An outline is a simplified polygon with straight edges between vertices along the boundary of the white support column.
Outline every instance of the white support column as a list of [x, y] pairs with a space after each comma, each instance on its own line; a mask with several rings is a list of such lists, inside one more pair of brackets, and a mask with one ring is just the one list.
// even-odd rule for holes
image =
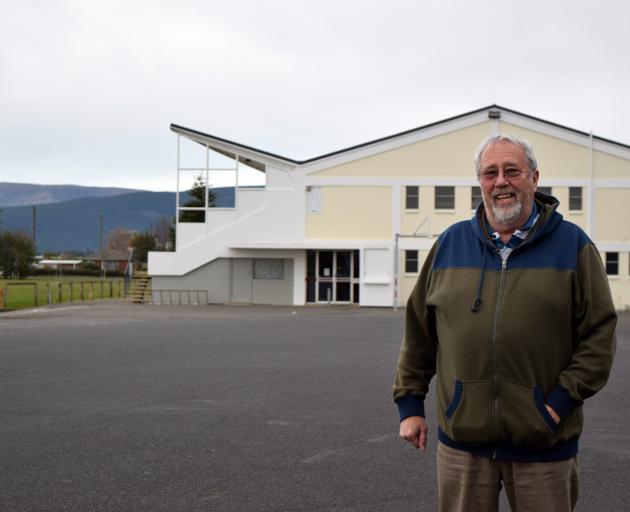
[[295, 256], [293, 260], [293, 305], [305, 305], [306, 301], [306, 249], [299, 254]]
[[596, 202], [596, 194], [593, 163], [593, 133], [591, 129], [589, 133], [588, 169], [589, 177], [589, 194], [588, 217], [588, 234], [592, 240], [596, 240], [595, 226]]
[[180, 166], [181, 168], [180, 159], [180, 136], [178, 133], [177, 138], [177, 160], [176, 164], [177, 169], [176, 198], [176, 225], [175, 227], [177, 235], [177, 227], [179, 223], [179, 210], [180, 204], [179, 200], [180, 192]]

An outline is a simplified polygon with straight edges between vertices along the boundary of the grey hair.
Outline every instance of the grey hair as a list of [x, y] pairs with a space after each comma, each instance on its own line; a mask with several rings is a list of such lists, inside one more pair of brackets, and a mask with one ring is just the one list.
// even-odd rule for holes
[[482, 153], [487, 147], [497, 142], [506, 141], [511, 143], [523, 149], [525, 153], [528, 164], [530, 174], [537, 170], [537, 162], [531, 145], [527, 140], [511, 134], [499, 134], [497, 135], [489, 136], [482, 141], [475, 153], [475, 170], [478, 177], [481, 171], [480, 166], [480, 161]]

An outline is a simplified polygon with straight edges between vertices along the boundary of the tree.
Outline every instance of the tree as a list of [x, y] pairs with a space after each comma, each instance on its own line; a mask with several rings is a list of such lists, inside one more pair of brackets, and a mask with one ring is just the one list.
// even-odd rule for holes
[[[196, 177], [191, 189], [187, 192], [190, 199], [184, 203], [183, 207], [205, 207], [205, 200], [206, 188], [203, 176], [204, 175], [200, 174]], [[182, 211], [180, 217], [180, 222], [205, 222], [205, 211]], [[208, 187], [208, 206], [210, 207], [215, 206], [216, 198], [216, 194]]]
[[143, 263], [147, 261], [147, 255], [149, 251], [153, 251], [156, 246], [156, 242], [155, 237], [149, 231], [142, 233], [136, 233], [133, 237], [131, 241], [131, 245], [134, 249], [134, 258], [135, 260]]
[[160, 216], [155, 222], [153, 226], [153, 231], [156, 241], [156, 248], [159, 250], [173, 250], [168, 248], [174, 245], [168, 243], [172, 241], [174, 228], [174, 218], [167, 216]]
[[136, 232], [131, 230], [127, 230], [118, 228], [110, 231], [108, 235], [108, 239], [107, 246], [108, 251], [126, 251], [130, 245], [130, 243]]
[[30, 236], [23, 232], [19, 231], [12, 232], [4, 231], [0, 236], [0, 266], [3, 270], [3, 274], [5, 278], [23, 278], [27, 276], [32, 269], [32, 265], [35, 255], [35, 247]]

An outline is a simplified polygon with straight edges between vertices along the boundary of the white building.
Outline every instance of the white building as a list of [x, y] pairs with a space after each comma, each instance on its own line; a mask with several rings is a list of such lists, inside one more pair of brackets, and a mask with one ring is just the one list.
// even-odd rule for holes
[[[473, 166], [473, 152], [485, 136], [501, 132], [517, 134], [531, 141], [539, 163], [540, 185], [560, 199], [560, 212], [569, 220], [581, 226], [597, 244], [608, 269], [613, 297], [618, 308], [630, 308], [630, 222], [630, 147], [495, 105], [302, 162], [176, 125], [170, 127], [178, 136], [178, 193], [177, 252], [150, 252], [149, 268], [154, 290], [207, 290], [210, 303], [254, 303], [302, 305], [312, 303], [356, 303], [367, 306], [388, 306], [405, 303], [422, 263], [436, 236], [452, 223], [470, 217], [481, 197]], [[200, 178], [202, 204], [188, 207], [185, 192]], [[215, 187], [231, 187], [213, 203], [205, 189], [221, 191]]]

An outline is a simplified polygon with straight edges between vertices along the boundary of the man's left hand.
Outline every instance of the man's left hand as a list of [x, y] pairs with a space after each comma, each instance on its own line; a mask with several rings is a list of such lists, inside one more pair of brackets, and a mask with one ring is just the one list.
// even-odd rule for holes
[[552, 407], [547, 404], [545, 404], [545, 406], [548, 412], [555, 422], [558, 424], [560, 423], [561, 419], [559, 416]]

